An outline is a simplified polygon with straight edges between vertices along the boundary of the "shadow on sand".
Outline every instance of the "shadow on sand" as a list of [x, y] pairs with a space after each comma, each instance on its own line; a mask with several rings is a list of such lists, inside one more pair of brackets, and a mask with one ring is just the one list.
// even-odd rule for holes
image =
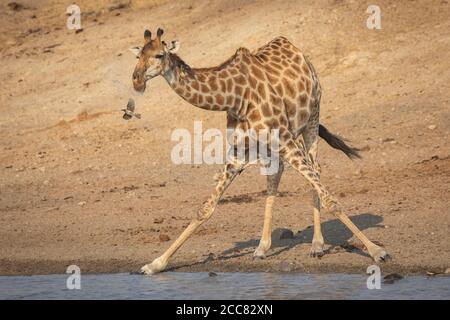
[[[332, 220], [323, 222], [321, 226], [326, 245], [331, 246], [323, 253], [328, 254], [333, 253], [335, 248], [340, 248], [348, 252], [351, 252], [365, 256], [370, 257], [360, 246], [356, 247], [349, 243], [349, 240], [354, 239], [351, 231], [337, 218]], [[259, 239], [249, 239], [251, 240], [240, 242], [236, 242], [233, 247], [222, 252], [219, 256], [215, 257], [212, 254], [202, 261], [186, 265], [178, 266], [169, 269], [173, 270], [184, 267], [190, 267], [196, 265], [204, 264], [211, 261], [222, 261], [253, 254], [253, 252], [259, 244]], [[313, 236], [313, 227], [309, 226], [304, 229], [297, 232], [292, 239], [284, 239], [280, 240], [274, 238], [274, 232], [272, 232], [272, 244], [270, 252], [267, 257], [276, 256], [283, 252], [290, 250], [300, 244], [311, 244]], [[369, 213], [363, 213], [349, 217], [351, 220], [361, 231], [371, 228], [383, 228], [382, 221], [382, 217]]]

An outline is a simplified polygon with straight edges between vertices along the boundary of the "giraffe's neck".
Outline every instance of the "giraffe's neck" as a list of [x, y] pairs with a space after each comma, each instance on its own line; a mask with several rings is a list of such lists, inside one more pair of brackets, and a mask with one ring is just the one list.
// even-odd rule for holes
[[163, 74], [164, 77], [175, 92], [186, 101], [195, 106], [206, 110], [217, 111], [235, 111], [234, 99], [228, 98], [227, 91], [227, 80], [220, 77], [219, 73], [225, 69], [192, 69], [177, 56], [173, 54], [169, 54], [167, 67]]

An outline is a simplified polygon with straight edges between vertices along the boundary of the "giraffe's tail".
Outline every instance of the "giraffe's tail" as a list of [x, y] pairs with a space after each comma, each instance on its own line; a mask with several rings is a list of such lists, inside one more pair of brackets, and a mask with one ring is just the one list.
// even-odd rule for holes
[[319, 136], [325, 140], [330, 146], [336, 149], [340, 150], [346, 154], [350, 159], [361, 158], [361, 156], [359, 153], [361, 150], [348, 145], [344, 142], [344, 139], [330, 132], [326, 127], [321, 124], [319, 124]]

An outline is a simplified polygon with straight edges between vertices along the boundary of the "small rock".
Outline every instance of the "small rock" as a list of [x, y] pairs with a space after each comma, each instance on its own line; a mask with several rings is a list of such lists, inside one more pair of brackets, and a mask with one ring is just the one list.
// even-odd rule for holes
[[159, 235], [159, 239], [161, 242], [165, 242], [170, 240], [170, 237], [166, 234], [161, 234]]
[[429, 131], [430, 130], [432, 130], [436, 129], [437, 126], [435, 125], [432, 125], [428, 126]]
[[369, 151], [370, 150], [370, 146], [368, 145], [366, 145], [362, 147], [358, 150], [363, 151]]
[[288, 263], [290, 262], [283, 260], [280, 264], [280, 271], [285, 272], [291, 272], [292, 270], [291, 263]]
[[282, 228], [278, 228], [272, 232], [272, 239], [277, 240], [289, 239], [293, 239], [294, 238], [294, 234], [290, 229]]
[[391, 143], [396, 140], [392, 138], [384, 138], [380, 140], [382, 141], [380, 142], [385, 143], [390, 142]]
[[27, 8], [23, 5], [19, 3], [15, 2], [9, 2], [7, 6], [11, 9], [9, 10], [16, 11], [20, 11], [24, 9], [25, 9]]
[[154, 221], [155, 224], [159, 224], [163, 223], [164, 219], [165, 218], [155, 218]]
[[210, 272], [208, 273], [209, 277], [216, 277], [217, 275], [218, 274], [214, 272]]
[[446, 274], [450, 274], [450, 268], [448, 268], [443, 272]]
[[387, 284], [391, 284], [395, 282], [396, 281], [403, 279], [403, 276], [399, 274], [395, 273], [394, 273], [386, 275], [383, 279], [383, 283]]
[[80, 201], [79, 203], [78, 201], [78, 206], [85, 206], [87, 204], [86, 201]]

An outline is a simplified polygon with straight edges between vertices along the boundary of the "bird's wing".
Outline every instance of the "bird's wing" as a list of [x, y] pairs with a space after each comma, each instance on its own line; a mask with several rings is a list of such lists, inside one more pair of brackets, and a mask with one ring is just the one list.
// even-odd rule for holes
[[134, 100], [130, 98], [127, 104], [127, 110], [132, 111], [132, 113], [135, 109], [135, 104]]

